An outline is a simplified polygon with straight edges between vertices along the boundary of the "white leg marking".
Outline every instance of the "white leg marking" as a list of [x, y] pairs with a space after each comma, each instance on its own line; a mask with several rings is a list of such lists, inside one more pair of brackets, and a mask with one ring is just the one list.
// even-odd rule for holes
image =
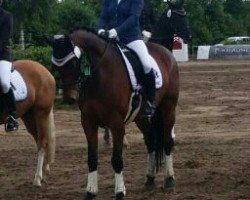
[[50, 112], [49, 118], [49, 122], [48, 137], [48, 142], [47, 157], [47, 161], [49, 164], [54, 162], [55, 156], [56, 137], [55, 134], [55, 125], [54, 118], [53, 107]]
[[39, 186], [39, 187], [41, 186], [42, 174], [43, 165], [44, 161], [45, 151], [42, 147], [38, 152], [38, 161], [37, 168], [35, 176], [33, 183], [35, 186]]
[[174, 128], [173, 126], [171, 133], [172, 139], [175, 139], [176, 135], [175, 134]]
[[44, 168], [44, 171], [46, 174], [50, 174], [50, 165], [47, 163]]
[[148, 154], [147, 171], [146, 174], [151, 177], [155, 177], [156, 173], [156, 168], [155, 164], [156, 164], [155, 156], [155, 152], [151, 152], [153, 153]]
[[93, 172], [88, 173], [88, 181], [86, 190], [92, 194], [96, 195], [98, 192], [98, 175], [97, 171], [93, 171]]
[[170, 156], [165, 156], [165, 178], [171, 177], [174, 176], [173, 161], [172, 155], [168, 155]]
[[130, 145], [127, 139], [126, 135], [125, 133], [123, 142], [124, 148], [125, 146], [128, 150], [130, 147]]
[[124, 195], [125, 197], [126, 193], [126, 190], [123, 177], [123, 173], [121, 172], [120, 174], [116, 173], [115, 174], [115, 194], [122, 192]]

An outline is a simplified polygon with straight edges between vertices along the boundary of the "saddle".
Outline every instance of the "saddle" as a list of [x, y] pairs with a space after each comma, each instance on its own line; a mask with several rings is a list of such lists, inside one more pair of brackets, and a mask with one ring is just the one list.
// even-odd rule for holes
[[[11, 74], [11, 86], [13, 90], [14, 96], [16, 101], [22, 101], [26, 99], [28, 93], [26, 84], [21, 74], [15, 69], [14, 69]], [[0, 91], [0, 113], [4, 111], [2, 99], [3, 94], [1, 90]]]
[[[127, 47], [127, 46], [116, 43], [117, 48], [123, 59], [124, 66], [126, 66], [126, 71], [129, 78], [132, 91], [134, 90], [141, 89], [141, 85], [143, 84], [143, 79], [144, 73], [142, 64], [138, 56], [135, 51]], [[156, 89], [160, 88], [162, 85], [162, 76], [159, 67], [155, 68], [153, 68], [153, 69], [155, 76], [155, 80], [156, 86], [155, 84]]]
[[[143, 89], [142, 85], [144, 85], [143, 81], [144, 73], [142, 64], [139, 59], [138, 55], [131, 49], [126, 46], [116, 43], [116, 46], [118, 50], [122, 57], [125, 68], [130, 81], [130, 85], [132, 92], [130, 99], [129, 106], [129, 110], [126, 117], [124, 121], [126, 125], [127, 124], [132, 121], [133, 121], [139, 112], [142, 104], [143, 94]], [[162, 76], [160, 71], [158, 67], [157, 69], [152, 69], [154, 70], [155, 76], [156, 88], [160, 88], [162, 85]]]

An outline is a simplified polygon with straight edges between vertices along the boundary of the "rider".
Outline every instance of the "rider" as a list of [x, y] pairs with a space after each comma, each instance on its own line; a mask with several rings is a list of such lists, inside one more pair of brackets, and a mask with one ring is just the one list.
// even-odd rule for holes
[[13, 26], [13, 17], [11, 13], [5, 10], [1, 7], [2, 5], [3, 0], [0, 0], [0, 91], [4, 94], [2, 95], [3, 99], [4, 107], [6, 110], [8, 115], [5, 126], [6, 131], [13, 131], [18, 129], [18, 123], [16, 119], [16, 108], [14, 96], [13, 91], [11, 87], [10, 80], [11, 71], [12, 67], [12, 58], [11, 53], [8, 47], [7, 46], [9, 41]]
[[108, 29], [107, 33], [109, 38], [119, 38], [120, 42], [123, 43], [136, 52], [143, 66], [144, 72], [144, 79], [143, 83], [145, 92], [147, 99], [146, 106], [142, 115], [149, 118], [154, 114], [155, 108], [155, 78], [152, 66], [157, 65], [153, 58], [149, 54], [148, 50], [142, 38], [139, 20], [142, 11], [144, 6], [144, 0], [103, 0], [102, 8], [100, 17], [97, 24], [98, 30], [98, 34], [101, 35], [105, 33], [105, 29]]
[[[168, 5], [162, 14], [157, 22], [154, 27], [154, 29], [152, 34], [153, 36], [151, 41], [161, 44], [167, 48], [171, 51], [173, 50], [173, 43], [175, 34], [182, 38], [184, 42], [184, 43], [188, 43], [191, 39], [191, 35], [189, 27], [188, 20], [186, 12], [184, 8], [184, 0], [167, 0]], [[173, 27], [179, 27], [174, 29], [172, 33], [171, 30], [175, 28]]]

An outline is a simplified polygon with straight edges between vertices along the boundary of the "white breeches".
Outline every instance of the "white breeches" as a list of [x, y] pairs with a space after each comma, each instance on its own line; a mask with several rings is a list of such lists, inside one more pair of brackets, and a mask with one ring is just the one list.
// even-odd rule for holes
[[10, 79], [12, 64], [11, 62], [3, 60], [0, 60], [0, 86], [2, 90], [3, 93], [7, 93], [9, 90], [11, 86], [10, 83]]
[[132, 49], [136, 52], [143, 66], [144, 72], [145, 73], [149, 73], [152, 68], [155, 64], [155, 67], [157, 67], [157, 63], [155, 61], [149, 53], [147, 48], [143, 40], [135, 40], [135, 41], [128, 43], [127, 46]]

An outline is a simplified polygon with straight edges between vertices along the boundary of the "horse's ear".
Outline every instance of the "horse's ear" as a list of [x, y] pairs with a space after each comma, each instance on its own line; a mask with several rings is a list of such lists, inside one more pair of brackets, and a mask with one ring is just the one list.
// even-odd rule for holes
[[53, 36], [44, 36], [44, 38], [45, 42], [51, 46], [53, 46], [54, 42], [54, 40], [55, 40]]

